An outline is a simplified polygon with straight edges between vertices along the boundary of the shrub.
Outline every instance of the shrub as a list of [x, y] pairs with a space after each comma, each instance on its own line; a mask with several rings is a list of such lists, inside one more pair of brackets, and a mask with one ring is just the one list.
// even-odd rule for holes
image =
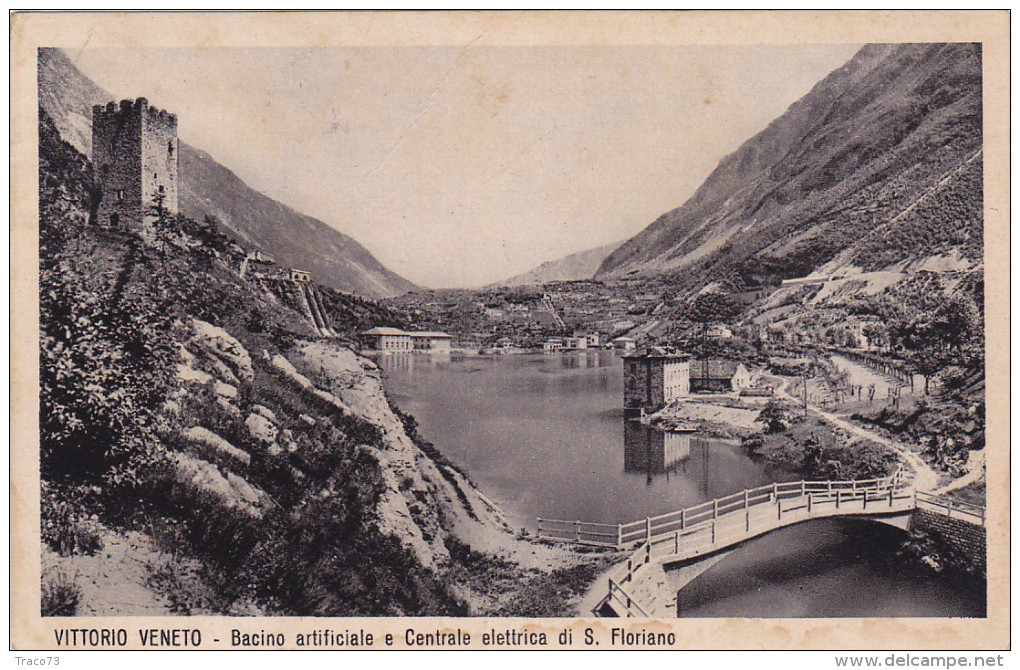
[[48, 576], [43, 577], [41, 596], [41, 613], [42, 617], [63, 616], [76, 616], [82, 595], [81, 590], [75, 582], [74, 578], [61, 570], [56, 570]]
[[766, 433], [776, 433], [786, 430], [789, 420], [789, 414], [784, 404], [775, 398], [770, 398], [758, 415], [756, 421], [764, 424]]
[[170, 601], [171, 613], [189, 615], [205, 612], [223, 612], [225, 608], [223, 603], [210, 588], [203, 583], [199, 574], [180, 556], [175, 555], [148, 565], [150, 573], [148, 584]]
[[62, 556], [76, 555], [91, 555], [102, 549], [104, 545], [101, 536], [101, 528], [95, 516], [88, 516], [65, 500], [58, 499], [50, 487], [43, 484], [41, 498], [41, 539]]

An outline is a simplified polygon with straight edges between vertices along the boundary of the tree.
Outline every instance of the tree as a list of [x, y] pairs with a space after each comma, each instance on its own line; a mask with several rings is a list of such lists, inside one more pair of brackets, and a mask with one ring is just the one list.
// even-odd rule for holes
[[726, 321], [736, 316], [739, 312], [739, 307], [729, 294], [716, 290], [710, 290], [701, 292], [685, 309], [684, 316], [690, 321], [701, 324], [703, 336], [709, 324]]
[[152, 225], [156, 237], [159, 241], [161, 246], [160, 251], [165, 260], [167, 246], [167, 242], [170, 241], [175, 231], [175, 225], [174, 217], [170, 215], [165, 206], [166, 195], [159, 191], [153, 198], [151, 203], [146, 212], [147, 215], [153, 217]]
[[913, 370], [925, 378], [925, 395], [930, 394], [930, 379], [951, 365], [958, 364], [967, 368], [974, 358], [971, 353], [974, 348], [980, 349], [981, 328], [979, 312], [973, 300], [967, 296], [954, 296], [946, 298], [939, 294], [928, 298], [920, 311], [905, 322], [898, 325], [897, 330], [901, 342], [907, 351], [905, 356]]
[[756, 421], [765, 424], [765, 433], [776, 433], [785, 431], [789, 423], [790, 417], [788, 412], [782, 402], [775, 398], [771, 398], [762, 409], [759, 413]]
[[943, 347], [934, 344], [925, 346], [921, 349], [909, 353], [907, 359], [913, 371], [923, 376], [925, 381], [925, 395], [930, 395], [930, 380], [951, 363], [952, 359], [951, 353]]
[[[707, 329], [710, 324], [727, 321], [739, 314], [739, 307], [729, 294], [716, 290], [706, 290], [698, 294], [684, 309], [684, 315], [688, 320], [701, 325], [700, 344], [698, 355], [704, 359], [704, 364], [707, 366], [708, 360], [714, 352], [714, 347], [709, 347], [707, 339]], [[707, 377], [707, 367], [705, 371]]]

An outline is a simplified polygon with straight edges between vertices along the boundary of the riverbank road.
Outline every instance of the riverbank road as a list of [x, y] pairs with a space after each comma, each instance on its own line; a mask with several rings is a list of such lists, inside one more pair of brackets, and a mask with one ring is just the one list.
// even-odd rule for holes
[[[919, 491], [932, 491], [938, 488], [940, 478], [938, 473], [932, 468], [916, 453], [906, 445], [890, 439], [876, 432], [857, 425], [831, 412], [822, 409], [809, 403], [808, 410], [828, 423], [839, 427], [856, 436], [887, 446], [896, 452], [907, 464], [915, 474], [914, 485]], [[786, 390], [789, 384], [789, 379], [784, 379], [783, 384], [777, 389], [776, 394], [795, 404], [801, 404], [803, 400], [790, 396]]]

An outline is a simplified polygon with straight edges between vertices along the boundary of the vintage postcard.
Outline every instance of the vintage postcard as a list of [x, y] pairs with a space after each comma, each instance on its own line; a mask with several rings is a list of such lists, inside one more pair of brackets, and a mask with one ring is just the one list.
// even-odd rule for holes
[[12, 15], [12, 645], [17, 650], [758, 649], [1005, 649], [1009, 643], [1009, 383], [1008, 12], [33, 13]]

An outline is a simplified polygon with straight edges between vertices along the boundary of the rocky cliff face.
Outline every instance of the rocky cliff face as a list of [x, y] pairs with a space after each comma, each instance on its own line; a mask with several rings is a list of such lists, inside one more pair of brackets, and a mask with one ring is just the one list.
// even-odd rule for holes
[[[386, 268], [355, 240], [335, 230], [325, 223], [300, 213], [248, 187], [235, 174], [198, 148], [180, 141], [180, 209], [185, 215], [201, 221], [206, 215], [215, 217], [228, 233], [247, 246], [260, 249], [272, 255], [280, 264], [308, 270], [318, 282], [336, 289], [372, 298], [392, 297], [413, 289], [415, 285]], [[105, 104], [115, 98], [83, 75], [60, 49], [40, 49], [38, 65], [39, 104], [53, 119], [62, 137], [87, 157], [91, 151], [91, 111], [94, 104]]]
[[596, 277], [616, 277], [632, 273], [684, 273], [680, 280], [695, 285], [721, 279], [751, 287], [807, 274], [839, 257], [836, 265], [870, 272], [934, 256], [958, 255], [972, 266], [980, 262], [982, 249], [981, 142], [981, 45], [969, 44], [867, 45], [848, 63], [827, 77], [779, 118], [725, 159], [686, 203], [664, 215], [604, 259]]

